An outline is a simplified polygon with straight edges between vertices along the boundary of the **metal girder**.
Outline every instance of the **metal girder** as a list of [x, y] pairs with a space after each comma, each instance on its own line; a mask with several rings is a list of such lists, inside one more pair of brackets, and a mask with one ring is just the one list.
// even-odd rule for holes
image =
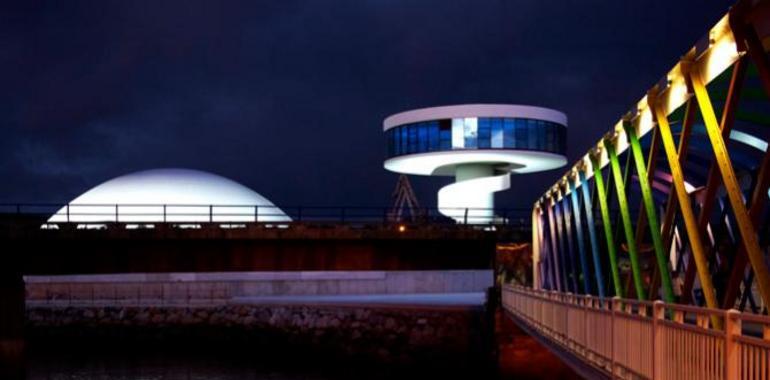
[[762, 298], [766, 305], [770, 303], [770, 272], [764, 261], [764, 256], [759, 244], [754, 226], [748, 214], [738, 182], [723, 138], [706, 88], [699, 71], [695, 70], [689, 74], [707, 132], [723, 181], [747, 254], [755, 274]]
[[[714, 309], [718, 308], [716, 297], [704, 252], [705, 252], [700, 234], [697, 227], [689, 195], [686, 191], [684, 183], [684, 174], [680, 164], [669, 122], [666, 115], [654, 100], [652, 92], [648, 97], [650, 107], [654, 112], [669, 165], [681, 213], [684, 220], [690, 245], [706, 300], [707, 307]], [[715, 324], [719, 324], [719, 320], [713, 319]]]
[[[686, 163], [689, 142], [695, 118], [695, 108], [691, 99], [688, 99], [685, 105], [685, 110], [677, 150], [678, 163], [680, 167]], [[664, 247], [671, 247], [673, 232], [673, 228], [675, 224], [676, 211], [679, 205], [673, 180], [670, 186], [663, 219], [663, 223], [661, 233], [664, 238]], [[691, 291], [682, 291], [684, 301], [689, 298]], [[685, 269], [686, 270], [694, 268], [694, 262]]]
[[[720, 125], [722, 138], [728, 138], [733, 126], [740, 93], [743, 85], [747, 66], [747, 60], [742, 57], [734, 64], [725, 104]], [[721, 184], [719, 172], [716, 162], [712, 161], [704, 188], [703, 199], [697, 223], [699, 231], [704, 235], [710, 219], [718, 189]], [[690, 257], [689, 263], [685, 271], [685, 276], [682, 289], [683, 293], [682, 301], [686, 303], [691, 303], [691, 295], [695, 277], [694, 258]]]
[[564, 275], [561, 269], [560, 260], [558, 252], [558, 247], [556, 231], [556, 226], [554, 214], [554, 200], [551, 198], [551, 204], [546, 206], [548, 210], [548, 217], [551, 245], [551, 258], [553, 263], [552, 270], [554, 274], [556, 289], [559, 291], [563, 291], [562, 282], [566, 283], [563, 277]]
[[605, 140], [604, 145], [607, 150], [610, 162], [610, 168], [614, 178], [615, 189], [620, 210], [622, 224], [626, 239], [626, 243], [630, 260], [634, 285], [637, 299], [642, 300], [646, 299], [646, 293], [643, 281], [641, 275], [641, 271], [638, 254], [638, 248], [635, 241], [634, 232], [630, 216], [623, 177], [621, 172], [618, 158], [612, 141]]
[[533, 287], [536, 289], [542, 289], [545, 287], [543, 283], [543, 276], [541, 276], [541, 267], [542, 267], [540, 258], [542, 241], [539, 236], [540, 225], [539, 218], [540, 207], [534, 207], [532, 211], [531, 221], [532, 227], [532, 241], [533, 273], [532, 271], [533, 279]]
[[606, 190], [598, 160], [592, 156], [591, 159], [594, 172], [594, 178], [596, 182], [597, 197], [599, 201], [602, 219], [602, 223], [604, 227], [606, 241], [608, 252], [610, 268], [610, 272], [612, 276], [615, 295], [624, 299], [624, 291], [621, 282], [617, 260], [617, 255], [609, 212]]
[[[734, 25], [735, 36], [737, 41], [743, 41], [745, 45], [741, 47], [747, 50], [748, 54], [756, 66], [761, 82], [766, 94], [770, 99], [770, 62], [764, 52], [762, 44], [753, 28], [746, 25]], [[750, 202], [749, 216], [755, 228], [759, 221], [759, 217], [766, 201], [767, 188], [770, 181], [770, 157], [767, 151], [758, 172], [758, 176]], [[723, 307], [730, 307], [734, 305], [736, 296], [743, 278], [747, 259], [746, 254], [746, 247], [744, 243], [740, 242], [735, 258], [723, 303]], [[763, 296], [766, 306], [770, 307], [765, 297]]]
[[646, 214], [654, 249], [663, 288], [663, 298], [665, 302], [670, 303], [675, 302], [673, 289], [670, 271], [668, 267], [668, 262], [663, 245], [656, 211], [648, 174], [640, 144], [634, 127], [630, 122], [624, 121], [623, 125], [630, 144], [632, 154], [636, 168], [642, 195], [645, 213]]
[[580, 184], [586, 216], [587, 227], [589, 234], [589, 239], [592, 250], [592, 255], [594, 267], [594, 272], [596, 280], [598, 295], [603, 298], [605, 297], [605, 284], [602, 271], [602, 267], [600, 257], [599, 248], [594, 219], [594, 213], [593, 206], [586, 176], [583, 170], [578, 170], [578, 179], [580, 180]]
[[570, 257], [571, 272], [573, 277], [572, 282], [574, 289], [574, 293], [579, 294], [581, 293], [579, 285], [579, 280], [581, 273], [585, 278], [585, 272], [582, 266], [579, 274], [578, 271], [578, 262], [576, 261], [576, 257], [572, 228], [572, 213], [571, 208], [566, 196], [566, 190], [563, 194], [562, 201], [563, 216], [567, 249], [567, 253]]
[[563, 223], [563, 213], [560, 200], [557, 198], [561, 197], [561, 192], [559, 191], [554, 199], [554, 209], [556, 221], [557, 237], [559, 251], [558, 251], [560, 266], [562, 270], [564, 278], [563, 278], [566, 291], [576, 293], [575, 289], [573, 287], [574, 282], [573, 279], [573, 270], [571, 267], [565, 245], [566, 240]]
[[583, 288], [585, 294], [593, 294], [591, 284], [591, 280], [589, 274], [589, 270], [586, 255], [585, 244], [580, 209], [576, 186], [572, 177], [568, 182], [569, 184], [570, 196], [572, 204], [572, 215], [574, 218], [579, 259], [580, 259], [581, 270], [583, 277]]
[[555, 279], [554, 272], [552, 268], [553, 266], [550, 249], [547, 241], [546, 240], [546, 235], [547, 231], [545, 227], [545, 222], [546, 214], [543, 210], [543, 202], [541, 202], [537, 215], [538, 221], [538, 237], [540, 244], [540, 252], [545, 258], [544, 268], [542, 270], [544, 279], [540, 282], [548, 289], [553, 290], [555, 287]]

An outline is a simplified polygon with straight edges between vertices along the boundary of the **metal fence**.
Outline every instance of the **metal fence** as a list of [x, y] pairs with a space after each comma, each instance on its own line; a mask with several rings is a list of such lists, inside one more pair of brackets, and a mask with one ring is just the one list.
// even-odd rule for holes
[[[212, 205], [190, 204], [58, 204], [36, 203], [2, 203], [0, 207], [0, 215], [17, 215], [37, 218], [46, 223], [70, 223], [87, 224], [110, 223], [312, 223], [363, 223], [374, 224], [379, 223], [440, 224], [504, 225], [529, 228], [531, 212], [523, 208], [498, 208], [492, 209], [470, 208], [456, 209], [465, 217], [457, 221], [444, 215], [436, 208], [424, 208], [414, 209], [412, 213], [399, 213], [391, 207], [323, 206], [303, 206], [285, 207], [258, 205]], [[488, 214], [493, 216], [481, 218], [479, 214]]]
[[528, 328], [587, 364], [603, 372], [610, 378], [627, 379], [732, 379], [763, 380], [770, 379], [770, 317], [730, 310], [717, 310], [691, 306], [621, 299], [608, 299], [533, 289], [516, 286], [505, 286], [502, 291], [503, 307]]

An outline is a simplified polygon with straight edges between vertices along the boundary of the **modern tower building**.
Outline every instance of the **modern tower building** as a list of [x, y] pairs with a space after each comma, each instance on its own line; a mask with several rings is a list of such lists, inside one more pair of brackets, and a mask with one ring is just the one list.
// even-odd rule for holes
[[438, 194], [438, 208], [441, 213], [459, 222], [478, 223], [489, 223], [495, 221], [494, 206], [494, 193], [510, 188], [510, 173], [522, 174], [554, 169], [566, 165], [565, 148], [567, 118], [564, 113], [550, 109], [532, 106], [492, 104], [470, 104], [425, 108], [403, 112], [387, 117], [384, 121], [384, 131], [387, 137], [388, 157], [384, 164], [385, 169], [398, 173], [422, 175], [454, 176], [456, 181], [440, 190]]

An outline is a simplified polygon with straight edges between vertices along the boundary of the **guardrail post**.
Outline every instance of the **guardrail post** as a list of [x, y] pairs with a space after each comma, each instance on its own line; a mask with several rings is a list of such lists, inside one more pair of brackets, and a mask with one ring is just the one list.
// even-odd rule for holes
[[254, 222], [257, 223], [258, 221], [259, 207], [260, 206], [256, 205], [254, 207]]
[[615, 378], [615, 355], [615, 317], [617, 305], [621, 304], [620, 302], [621, 298], [615, 295], [609, 302], [611, 312], [610, 317], [610, 348], [611, 356], [610, 354], [611, 366], [610, 370], [611, 374], [611, 378]]
[[166, 223], [167, 221], [167, 207], [164, 203], [163, 208], [163, 222]]
[[665, 303], [657, 299], [653, 304], [652, 316], [653, 352], [652, 362], [653, 368], [653, 379], [662, 379], [660, 358], [662, 354], [662, 347], [663, 343], [660, 328], [659, 321], [664, 319], [665, 315]]
[[735, 309], [730, 309], [725, 314], [725, 331], [724, 329], [725, 337], [725, 374], [724, 378], [727, 380], [734, 380], [740, 378], [740, 368], [739, 363], [740, 359], [739, 350], [739, 344], [735, 339], [736, 336], [740, 336], [742, 333], [742, 327], [741, 312]]
[[209, 223], [212, 223], [213, 221], [213, 205], [210, 205], [209, 208]]
[[[66, 218], [68, 224], [70, 221], [70, 204], [67, 204], [66, 207]], [[18, 204], [17, 207], [18, 209]]]
[[464, 222], [463, 224], [467, 225], [468, 223], [468, 208], [465, 208], [464, 213]]
[[115, 222], [118, 223], [119, 221], [119, 206], [117, 203], [115, 206]]

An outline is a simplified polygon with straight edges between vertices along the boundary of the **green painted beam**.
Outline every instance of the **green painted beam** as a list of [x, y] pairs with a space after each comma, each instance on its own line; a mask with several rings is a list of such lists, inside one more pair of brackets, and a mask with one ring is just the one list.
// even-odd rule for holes
[[630, 122], [624, 121], [623, 125], [630, 144], [632, 157], [635, 163], [643, 200], [644, 207], [650, 231], [660, 275], [664, 301], [668, 303], [674, 303], [675, 301], [671, 276], [662, 240], [659, 223], [651, 188], [643, 154], [639, 140], [635, 129]]
[[623, 179], [618, 158], [613, 143], [605, 139], [604, 144], [609, 156], [611, 172], [612, 172], [619, 205], [622, 222], [622, 226], [625, 233], [629, 256], [631, 263], [632, 275], [637, 297], [640, 300], [646, 300], [646, 294], [644, 285], [641, 276], [641, 272], [638, 254], [638, 249], [636, 243], [627, 200], [625, 186]]
[[624, 299], [624, 293], [619, 273], [619, 269], [617, 261], [617, 255], [609, 212], [606, 190], [599, 162], [596, 158], [592, 157], [592, 165], [594, 172], [594, 179], [596, 183], [597, 194], [597, 198], [599, 202], [602, 219], [602, 223], [604, 228], [610, 264], [610, 271], [612, 276], [615, 295]]

